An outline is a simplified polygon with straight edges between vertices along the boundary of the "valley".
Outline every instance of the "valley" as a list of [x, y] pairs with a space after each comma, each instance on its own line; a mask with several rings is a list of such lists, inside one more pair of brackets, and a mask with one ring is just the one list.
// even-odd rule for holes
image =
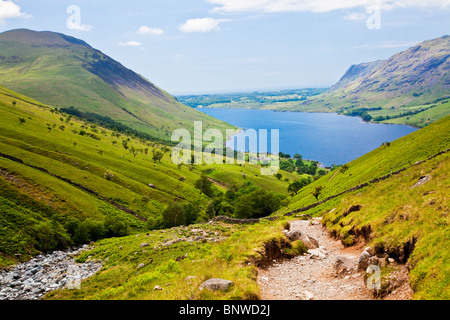
[[[186, 96], [175, 98], [146, 79], [81, 40], [58, 33], [17, 29], [0, 34], [0, 298], [7, 300], [179, 300], [368, 299], [450, 299], [450, 219], [448, 214], [450, 125], [447, 66], [448, 36], [425, 42], [386, 60], [351, 67], [339, 83], [330, 89], [304, 89], [252, 94]], [[175, 129], [194, 130], [194, 121], [202, 121], [204, 131], [215, 128], [221, 132], [247, 126], [231, 121], [248, 108], [267, 113], [266, 119], [249, 117], [263, 127], [291, 121], [297, 129], [306, 123], [307, 129], [288, 137], [294, 148], [280, 150], [279, 172], [269, 175], [262, 174], [264, 163], [249, 164], [227, 163], [227, 156], [221, 154], [218, 163], [173, 163], [171, 134]], [[383, 126], [404, 131], [358, 142], [368, 150], [357, 151], [348, 141], [358, 136], [371, 137], [361, 127], [382, 126], [377, 122], [415, 126]], [[324, 143], [324, 153], [330, 156], [321, 167], [316, 156], [301, 149], [307, 138], [312, 150]], [[380, 271], [380, 288], [367, 288], [368, 266], [377, 266]], [[291, 112], [277, 112], [278, 121], [273, 110], [307, 112], [308, 117], [319, 117], [315, 134], [310, 122], [295, 118]], [[213, 112], [226, 112], [231, 120], [215, 118]], [[341, 117], [332, 113], [361, 117], [366, 123], [352, 117]], [[346, 136], [338, 132], [338, 127], [350, 129]], [[338, 151], [352, 157], [338, 159]], [[331, 135], [324, 137], [317, 134], [328, 130]], [[69, 272], [69, 267], [80, 271], [74, 275]]]

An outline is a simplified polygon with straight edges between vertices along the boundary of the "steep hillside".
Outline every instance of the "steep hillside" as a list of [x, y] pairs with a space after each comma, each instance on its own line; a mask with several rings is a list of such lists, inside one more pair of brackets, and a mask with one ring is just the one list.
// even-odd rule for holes
[[[195, 186], [202, 175], [212, 175], [217, 186], [212, 188], [216, 192], [226, 190], [226, 185], [239, 187], [250, 182], [256, 187], [287, 195], [287, 183], [272, 176], [260, 176], [260, 166], [254, 165], [184, 165], [177, 167], [171, 160], [170, 148], [147, 140], [96, 125], [60, 112], [46, 105], [6, 89], [0, 87], [0, 212], [0, 267], [18, 260], [25, 260], [37, 252], [64, 248], [72, 244], [84, 243], [101, 238], [145, 231], [155, 227], [165, 209], [172, 204], [192, 205], [194, 209], [189, 222], [206, 219], [205, 210], [211, 199]], [[291, 180], [296, 176], [287, 175]]]
[[96, 113], [110, 117], [134, 128], [161, 139], [170, 140], [172, 131], [181, 127], [192, 129], [194, 120], [204, 121], [204, 128], [213, 127], [222, 130], [231, 126], [181, 104], [174, 97], [157, 87], [146, 79], [79, 39], [53, 32], [39, 32], [23, 29], [4, 32], [0, 36], [0, 85], [21, 93], [47, 104], [61, 108], [72, 106], [82, 111]]

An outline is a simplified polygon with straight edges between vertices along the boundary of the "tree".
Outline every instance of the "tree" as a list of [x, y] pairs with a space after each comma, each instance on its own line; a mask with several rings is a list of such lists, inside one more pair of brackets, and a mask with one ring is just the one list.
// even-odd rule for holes
[[208, 179], [206, 175], [201, 175], [201, 177], [196, 181], [195, 186], [196, 188], [200, 190], [200, 194], [204, 193], [205, 194], [209, 197], [213, 197], [214, 195], [214, 191], [212, 182]]
[[164, 211], [162, 214], [162, 222], [164, 227], [169, 228], [176, 226], [182, 225], [184, 222], [184, 209], [182, 204], [178, 203], [171, 203]]
[[317, 201], [321, 193], [324, 188], [323, 186], [317, 186], [313, 192], [312, 191], [312, 195], [316, 198]]
[[279, 180], [281, 180], [282, 176], [282, 174], [278, 173], [274, 175], [276, 176], [275, 177]]
[[128, 141], [126, 140], [122, 140], [122, 144], [125, 150], [128, 150], [129, 146], [128, 145]]
[[341, 167], [341, 172], [344, 174], [349, 168], [348, 164], [346, 164]]
[[12, 101], [12, 105], [15, 106], [17, 105], [17, 103], [14, 99], [14, 101]]
[[288, 186], [288, 191], [290, 192], [294, 192], [292, 193], [296, 194], [303, 188], [303, 184], [299, 181], [296, 181], [294, 182]]
[[309, 178], [303, 178], [300, 180], [298, 180], [289, 185], [288, 190], [290, 192], [292, 192], [296, 194], [303, 188], [307, 185], [311, 183], [312, 181], [311, 177], [307, 177]]
[[155, 163], [158, 161], [158, 162], [162, 162], [161, 161], [164, 155], [161, 151], [153, 150], [153, 156], [152, 158]]
[[26, 122], [25, 118], [19, 118], [19, 121], [21, 125], [25, 123]]

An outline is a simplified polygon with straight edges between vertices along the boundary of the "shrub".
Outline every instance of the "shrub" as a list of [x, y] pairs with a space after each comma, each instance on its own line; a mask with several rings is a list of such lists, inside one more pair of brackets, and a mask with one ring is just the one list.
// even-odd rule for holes
[[106, 173], [105, 171], [104, 178], [109, 181], [110, 181], [114, 179], [115, 177], [115, 176], [111, 171], [107, 171]]

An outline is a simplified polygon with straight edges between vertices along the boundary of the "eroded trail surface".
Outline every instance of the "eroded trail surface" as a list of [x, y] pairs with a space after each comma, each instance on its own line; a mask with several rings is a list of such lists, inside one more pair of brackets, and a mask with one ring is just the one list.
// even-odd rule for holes
[[[261, 300], [372, 300], [373, 296], [370, 290], [366, 287], [362, 273], [358, 271], [358, 258], [364, 249], [363, 245], [345, 248], [340, 241], [332, 239], [318, 220], [297, 220], [291, 222], [290, 231], [299, 231], [317, 240], [320, 247], [313, 250], [313, 254], [309, 253], [289, 260], [275, 261], [268, 267], [259, 271], [258, 281], [261, 291]], [[346, 263], [336, 269], [336, 261], [342, 261]]]

